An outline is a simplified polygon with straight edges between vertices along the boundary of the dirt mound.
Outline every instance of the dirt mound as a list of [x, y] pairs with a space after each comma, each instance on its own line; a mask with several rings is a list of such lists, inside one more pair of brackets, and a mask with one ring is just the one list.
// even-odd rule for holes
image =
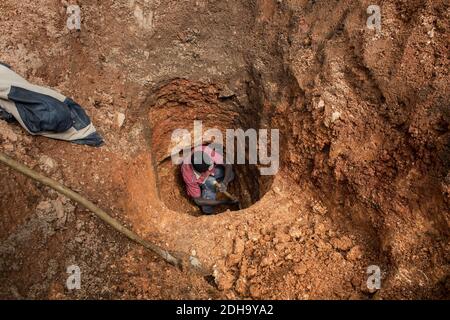
[[[332, 298], [448, 298], [449, 270], [450, 154], [448, 68], [449, 5], [444, 1], [383, 1], [381, 32], [366, 27], [368, 1], [224, 1], [202, 0], [189, 3], [182, 1], [78, 1], [82, 15], [82, 31], [71, 31], [66, 28], [66, 4], [49, 0], [21, 3], [5, 0], [0, 3], [2, 32], [0, 58], [33, 83], [54, 87], [83, 105], [107, 143], [100, 150], [26, 135], [20, 127], [0, 121], [0, 150], [83, 194], [140, 235], [170, 250], [195, 257], [214, 274], [208, 278], [174, 269], [103, 225], [82, 207], [0, 165], [0, 298], [278, 298], [297, 299]], [[243, 195], [247, 209], [238, 212], [228, 211], [216, 216], [199, 216], [179, 185], [179, 175], [167, 157], [170, 135], [174, 128], [191, 128], [194, 120], [203, 120], [207, 127], [228, 128], [279, 128], [281, 167], [276, 177], [259, 178], [256, 167], [240, 166], [233, 192]], [[82, 289], [73, 291], [66, 289], [67, 266], [78, 265], [82, 272]], [[367, 267], [377, 265], [383, 274], [381, 290], [367, 289]]]

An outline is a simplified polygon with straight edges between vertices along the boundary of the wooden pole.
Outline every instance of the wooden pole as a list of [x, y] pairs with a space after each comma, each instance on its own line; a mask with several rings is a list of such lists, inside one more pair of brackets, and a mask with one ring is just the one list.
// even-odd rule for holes
[[180, 268], [182, 267], [182, 261], [171, 254], [167, 251], [140, 237], [137, 234], [121, 225], [119, 221], [111, 217], [107, 213], [79, 194], [66, 187], [58, 182], [39, 173], [12, 159], [0, 151], [0, 161], [15, 170], [51, 188], [78, 203], [91, 211], [98, 217], [116, 230], [135, 242], [140, 244], [156, 254], [164, 260], [169, 263]]

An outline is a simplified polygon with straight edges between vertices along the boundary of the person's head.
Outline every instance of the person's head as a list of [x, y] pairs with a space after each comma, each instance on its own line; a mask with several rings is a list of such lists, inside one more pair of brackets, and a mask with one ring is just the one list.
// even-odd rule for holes
[[191, 159], [191, 163], [195, 171], [202, 173], [208, 171], [213, 164], [213, 162], [209, 155], [201, 151], [197, 151], [192, 154]]

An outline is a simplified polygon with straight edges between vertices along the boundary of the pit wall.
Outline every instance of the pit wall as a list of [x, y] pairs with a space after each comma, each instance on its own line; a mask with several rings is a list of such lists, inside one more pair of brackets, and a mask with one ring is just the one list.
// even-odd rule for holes
[[264, 103], [272, 109], [271, 126], [283, 128], [284, 136], [290, 137], [284, 143], [283, 166], [299, 184], [312, 184], [337, 225], [351, 232], [367, 234], [369, 242], [378, 243], [379, 255], [376, 259], [386, 273], [386, 281], [393, 290], [405, 294], [412, 292], [421, 295], [434, 294], [443, 290], [449, 269], [446, 259], [449, 218], [449, 131], [450, 115], [448, 109], [449, 93], [447, 89], [448, 62], [445, 58], [446, 45], [445, 34], [449, 32], [448, 18], [448, 5], [443, 1], [386, 1], [382, 2], [382, 29], [380, 33], [366, 27], [368, 1], [317, 2], [313, 4], [307, 1], [287, 1], [272, 11], [259, 1], [261, 12], [254, 31], [270, 49], [265, 55], [253, 54], [253, 79], [262, 86]]

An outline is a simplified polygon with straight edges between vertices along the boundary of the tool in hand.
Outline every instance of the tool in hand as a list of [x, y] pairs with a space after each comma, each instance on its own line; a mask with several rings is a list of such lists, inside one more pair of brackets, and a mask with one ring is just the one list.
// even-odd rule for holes
[[[240, 201], [233, 195], [226, 191], [224, 192], [220, 192], [222, 193], [229, 199], [236, 202], [240, 211], [242, 208]], [[216, 181], [214, 184], [217, 190], [218, 188], [219, 190], [220, 183]]]

